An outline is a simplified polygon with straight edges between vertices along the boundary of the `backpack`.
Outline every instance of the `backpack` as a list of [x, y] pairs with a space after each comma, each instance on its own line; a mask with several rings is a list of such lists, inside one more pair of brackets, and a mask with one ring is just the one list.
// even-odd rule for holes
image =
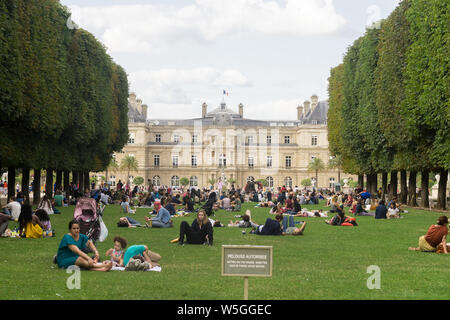
[[346, 217], [346, 219], [344, 221], [341, 225], [342, 226], [358, 226], [358, 225], [355, 218], [353, 217]]

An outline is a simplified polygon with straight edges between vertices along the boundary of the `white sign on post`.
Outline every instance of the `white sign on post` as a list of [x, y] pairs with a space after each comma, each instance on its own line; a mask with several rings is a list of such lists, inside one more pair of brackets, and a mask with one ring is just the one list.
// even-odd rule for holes
[[272, 246], [253, 246], [247, 245], [243, 246], [235, 245], [222, 245], [222, 276], [240, 276], [244, 277], [244, 300], [248, 300], [248, 277], [252, 276], [255, 277], [272, 277]]

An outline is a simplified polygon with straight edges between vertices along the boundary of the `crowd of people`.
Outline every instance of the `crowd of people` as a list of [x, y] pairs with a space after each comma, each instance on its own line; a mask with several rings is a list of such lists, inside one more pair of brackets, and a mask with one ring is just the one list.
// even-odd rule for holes
[[[179, 227], [179, 236], [170, 242], [181, 244], [200, 244], [213, 245], [215, 227], [228, 227], [251, 228], [251, 234], [260, 235], [304, 235], [306, 225], [306, 221], [294, 221], [294, 217], [315, 217], [328, 218], [328, 212], [331, 218], [324, 220], [327, 224], [338, 226], [357, 226], [356, 216], [372, 216], [376, 219], [401, 219], [407, 211], [402, 208], [395, 198], [386, 205], [383, 199], [364, 190], [357, 188], [350, 193], [334, 192], [328, 189], [310, 190], [283, 186], [276, 189], [254, 185], [252, 190], [248, 185], [242, 189], [232, 187], [228, 190], [158, 187], [140, 188], [123, 186], [120, 181], [115, 191], [109, 188], [87, 189], [81, 194], [75, 186], [70, 187], [66, 193], [56, 189], [55, 198], [43, 197], [34, 211], [19, 191], [3, 208], [0, 217], [0, 235], [5, 234], [10, 221], [17, 221], [19, 226], [15, 231], [18, 237], [31, 238], [39, 238], [55, 236], [50, 219], [51, 215], [59, 213], [58, 207], [76, 204], [83, 197], [94, 198], [99, 205], [119, 204], [121, 215], [116, 226], [131, 228], [141, 227], [154, 228], [173, 228], [173, 218], [195, 212], [196, 216], [190, 225], [187, 221], [182, 221]], [[69, 232], [63, 236], [54, 261], [61, 268], [76, 265], [85, 269], [100, 271], [108, 271], [115, 267], [125, 267], [129, 270], [148, 270], [159, 265], [160, 255], [149, 250], [147, 245], [141, 244], [133, 245], [127, 248], [127, 240], [118, 236], [113, 239], [114, 247], [108, 250], [105, 255], [111, 259], [101, 262], [93, 240], [80, 232], [80, 222], [74, 219], [69, 224]], [[430, 227], [427, 234], [419, 239], [419, 246], [408, 249], [418, 251], [435, 251], [448, 253], [446, 242], [448, 220], [446, 216], [441, 216], [436, 224]], [[251, 202], [258, 208], [267, 208], [269, 215], [274, 214], [274, 220], [269, 216], [262, 225], [253, 221], [250, 210], [236, 216], [242, 219], [223, 224], [214, 218], [218, 210], [240, 213], [242, 209], [242, 203]], [[149, 214], [143, 224], [129, 216], [136, 213], [137, 208], [150, 208]], [[328, 211], [318, 210], [307, 211], [306, 206], [318, 204], [320, 200], [325, 200]], [[90, 258], [89, 253], [95, 254]]]

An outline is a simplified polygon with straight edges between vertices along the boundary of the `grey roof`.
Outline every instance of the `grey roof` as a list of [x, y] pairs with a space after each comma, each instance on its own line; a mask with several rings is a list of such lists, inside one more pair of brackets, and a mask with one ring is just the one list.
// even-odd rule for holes
[[305, 124], [312, 124], [313, 121], [317, 121], [317, 124], [325, 124], [327, 120], [328, 108], [329, 108], [328, 101], [320, 101], [316, 107], [301, 118], [302, 123]]
[[127, 112], [129, 122], [146, 122], [146, 120], [143, 114], [139, 113], [129, 102], [128, 105], [128, 114]]
[[258, 120], [243, 118], [241, 118], [239, 114], [225, 107], [224, 109], [218, 108], [208, 113], [205, 118], [183, 119], [156, 119], [148, 120], [149, 123], [160, 126], [168, 126], [172, 125], [177, 126], [194, 126], [196, 122], [201, 122], [202, 126], [215, 126], [213, 125], [224, 126], [231, 125], [239, 127], [255, 127], [260, 126], [264, 127], [277, 126], [296, 126], [304, 124], [312, 124], [315, 119], [318, 125], [326, 124], [328, 109], [328, 101], [320, 101], [314, 110], [310, 111], [299, 120]]

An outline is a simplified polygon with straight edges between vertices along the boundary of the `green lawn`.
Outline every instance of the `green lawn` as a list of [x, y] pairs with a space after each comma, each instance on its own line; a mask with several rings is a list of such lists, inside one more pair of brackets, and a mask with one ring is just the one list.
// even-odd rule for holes
[[[305, 236], [262, 236], [249, 234], [243, 235], [240, 228], [214, 228], [214, 246], [192, 245], [179, 246], [168, 242], [178, 236], [180, 222], [184, 219], [191, 223], [195, 216], [176, 218], [173, 229], [117, 228], [116, 223], [121, 215], [118, 206], [107, 206], [104, 215], [104, 220], [110, 232], [106, 242], [96, 244], [103, 260], [105, 251], [111, 247], [114, 235], [120, 235], [128, 240], [129, 244], [146, 244], [152, 250], [161, 254], [162, 272], [101, 272], [85, 271], [81, 272], [81, 290], [69, 290], [65, 283], [71, 275], [53, 265], [51, 261], [73, 215], [74, 207], [62, 208], [62, 214], [50, 216], [57, 234], [56, 238], [38, 239], [0, 239], [0, 272], [2, 279], [0, 286], [0, 299], [123, 299], [186, 300], [243, 299], [243, 279], [239, 277], [221, 277], [221, 245], [273, 245], [273, 276], [269, 278], [249, 278], [249, 299], [275, 300], [288, 299], [450, 299], [449, 267], [450, 255], [407, 251], [408, 246], [417, 246], [418, 237], [423, 235], [440, 214], [428, 211], [412, 210], [401, 220], [376, 220], [372, 217], [357, 217], [359, 227], [337, 227], [326, 225], [323, 218], [294, 218], [307, 221]], [[371, 274], [367, 273], [367, 267], [377, 265], [381, 271], [381, 289], [368, 290], [366, 283]], [[262, 224], [269, 215], [267, 208], [260, 209], [249, 203], [243, 205], [243, 213], [248, 207], [252, 212], [253, 220]], [[215, 218], [226, 224], [236, 213], [218, 211]], [[134, 217], [142, 222], [149, 209], [139, 209]], [[305, 208], [322, 208], [323, 204]]]

